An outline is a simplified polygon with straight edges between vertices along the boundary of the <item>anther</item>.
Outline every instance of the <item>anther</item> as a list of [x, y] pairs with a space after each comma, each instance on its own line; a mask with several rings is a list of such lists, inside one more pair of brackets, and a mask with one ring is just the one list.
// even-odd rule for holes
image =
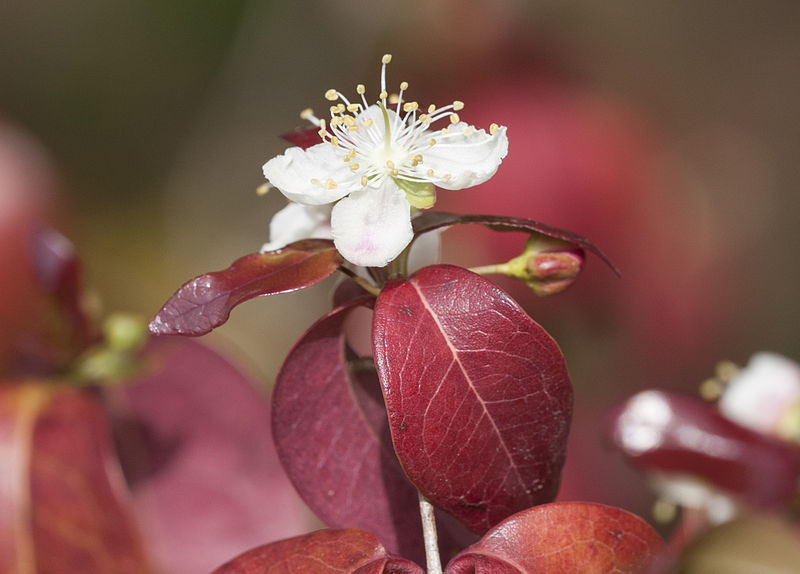
[[428, 112], [429, 114], [433, 114], [436, 110], [437, 109], [435, 105], [436, 104], [430, 104], [428, 108]]
[[365, 86], [362, 84], [358, 84], [356, 87], [356, 91], [359, 95], [363, 95], [365, 92]]
[[339, 144], [339, 140], [337, 136], [332, 136], [330, 142], [333, 146], [338, 146]]
[[460, 122], [460, 118], [458, 114], [456, 113], [451, 113], [449, 117], [450, 119], [451, 124], [456, 124]]
[[452, 106], [455, 111], [459, 111], [464, 108], [464, 102], [457, 100], [453, 102]]
[[306, 108], [300, 112], [300, 118], [303, 119], [307, 120], [314, 116], [314, 113], [312, 108]]
[[270, 190], [272, 186], [268, 183], [263, 183], [263, 184], [259, 186], [256, 190], [257, 195], [259, 196], [263, 196], [267, 194]]
[[416, 111], [419, 107], [418, 103], [416, 101], [412, 101], [410, 102], [406, 102], [403, 106], [403, 111], [408, 112]]
[[347, 112], [354, 113], [358, 112], [360, 107], [359, 104], [351, 104], [346, 107]]
[[387, 160], [386, 162], [386, 166], [391, 170], [395, 168], [395, 166], [392, 160]]
[[325, 187], [328, 189], [333, 189], [337, 188], [337, 184], [331, 179], [328, 179], [325, 184]]
[[385, 65], [390, 63], [392, 58], [392, 55], [390, 54], [385, 54], [382, 56], [381, 63]]
[[330, 89], [325, 92], [324, 96], [327, 100], [331, 101], [335, 101], [338, 99], [338, 95], [336, 90], [334, 89]]
[[427, 173], [427, 176], [432, 177], [434, 176], [434, 170], [432, 169], [428, 169], [426, 173]]
[[498, 131], [499, 127], [497, 123], [492, 123], [489, 127], [489, 133], [492, 135], [496, 134]]
[[407, 90], [408, 88], [408, 83], [404, 81], [400, 83], [400, 90], [403, 91]]
[[367, 127], [371, 126], [374, 122], [375, 121], [371, 118], [367, 118], [363, 123], [364, 126]]
[[358, 163], [353, 163], [350, 165], [350, 169], [353, 171], [354, 171], [358, 170], [360, 166], [359, 165]]
[[361, 179], [361, 183], [362, 187], [366, 187], [368, 182], [368, 180], [367, 176], [362, 176]]
[[395, 168], [391, 169], [391, 175], [395, 177], [397, 177], [399, 174], [399, 169]]
[[309, 181], [313, 184], [311, 185], [321, 186], [321, 183], [318, 179], [314, 178], [313, 178]]
[[429, 145], [432, 146], [436, 144], [436, 140], [432, 138], [429, 141]]
[[383, 100], [387, 99], [388, 95], [389, 94], [385, 91], [382, 91], [379, 95], [379, 99]]
[[388, 98], [388, 102], [391, 104], [397, 104], [400, 100], [399, 95], [395, 93], [391, 93]]

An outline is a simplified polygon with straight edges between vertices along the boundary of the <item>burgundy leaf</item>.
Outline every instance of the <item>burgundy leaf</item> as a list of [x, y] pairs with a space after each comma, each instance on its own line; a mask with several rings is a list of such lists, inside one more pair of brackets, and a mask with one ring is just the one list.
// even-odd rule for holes
[[89, 394], [50, 384], [23, 383], [0, 386], [0, 451], [4, 452], [0, 471], [0, 572], [27, 574], [141, 574], [150, 572], [139, 534], [125, 496], [124, 482], [112, 454], [109, 426], [100, 404]]
[[479, 224], [498, 231], [512, 231], [525, 232], [530, 234], [537, 233], [553, 238], [568, 242], [596, 255], [612, 269], [616, 275], [620, 275], [618, 270], [603, 252], [588, 240], [572, 232], [529, 219], [496, 215], [458, 214], [439, 212], [425, 212], [412, 219], [413, 228], [416, 235], [444, 227], [461, 224]]
[[783, 506], [797, 494], [797, 483], [800, 476], [800, 449], [796, 446], [737, 425], [718, 412], [714, 406], [697, 398], [678, 394], [652, 390], [638, 393], [632, 397], [613, 414], [613, 441], [638, 466], [646, 470], [698, 477], [754, 505], [766, 507]]
[[258, 547], [246, 552], [215, 570], [212, 574], [276, 574], [303, 573], [326, 574], [425, 574], [419, 566], [407, 560], [390, 556], [378, 540], [372, 535], [361, 530], [350, 529], [323, 530]]
[[240, 303], [258, 296], [284, 293], [309, 287], [325, 279], [338, 269], [343, 260], [330, 240], [309, 239], [296, 242], [276, 251], [248, 255], [237, 260], [226, 270], [202, 275], [186, 283], [168, 300], [149, 325], [150, 332], [157, 335], [175, 334], [197, 336], [205, 334], [227, 321], [231, 310]]
[[32, 232], [32, 260], [37, 277], [45, 291], [53, 297], [66, 326], [65, 338], [72, 347], [72, 355], [82, 352], [98, 337], [92, 318], [87, 311], [83, 287], [82, 270], [73, 246], [68, 239], [53, 229], [40, 226]]
[[552, 501], [557, 493], [572, 410], [572, 390], [563, 356], [552, 338], [495, 284], [462, 268], [440, 265], [423, 268], [409, 279], [390, 282], [377, 299], [373, 326], [374, 354], [387, 407], [394, 446], [406, 474], [430, 501], [453, 515], [475, 532], [482, 533], [509, 515], [531, 506]]
[[663, 548], [663, 541], [648, 524], [638, 517], [618, 508], [585, 502], [561, 502], [534, 507], [514, 515], [493, 528], [477, 543], [466, 549], [447, 566], [445, 574], [497, 574], [506, 573], [523, 574], [567, 572], [579, 572], [583, 574], [628, 573], [640, 573]]
[[280, 466], [271, 438], [269, 406], [265, 396], [239, 371], [214, 351], [192, 340], [164, 338], [151, 341], [145, 353], [145, 360], [151, 371], [133, 384], [108, 388], [108, 402], [114, 417], [118, 449], [147, 544], [162, 574], [178, 574], [209, 571], [231, 557], [253, 546], [304, 532], [311, 524], [311, 517]]
[[[349, 364], [346, 359], [343, 326], [348, 316], [361, 305], [371, 305], [375, 298], [369, 296], [353, 300], [347, 306], [336, 309], [309, 329], [290, 352], [278, 376], [273, 394], [273, 433], [281, 461], [302, 497], [322, 521], [333, 527], [353, 526], [375, 532], [390, 550], [419, 561], [425, 560], [416, 491], [406, 478], [392, 450], [380, 387], [370, 361], [356, 360]], [[444, 524], [441, 540], [444, 555], [453, 555], [472, 540], [453, 540], [455, 534]]]
[[322, 140], [319, 134], [319, 128], [315, 126], [312, 126], [307, 128], [297, 129], [295, 131], [284, 134], [281, 137], [293, 145], [306, 149], [322, 142]]

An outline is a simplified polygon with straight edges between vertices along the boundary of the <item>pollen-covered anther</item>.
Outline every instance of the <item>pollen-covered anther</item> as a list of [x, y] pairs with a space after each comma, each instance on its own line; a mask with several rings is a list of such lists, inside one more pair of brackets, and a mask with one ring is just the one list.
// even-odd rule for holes
[[414, 101], [409, 101], [411, 102], [406, 102], [403, 106], [403, 111], [409, 113], [407, 112], [412, 112], [418, 110], [419, 106], [418, 102]]
[[342, 118], [344, 125], [349, 126], [355, 125], [355, 119], [353, 116], [347, 115], [343, 115]]
[[333, 116], [330, 121], [330, 125], [332, 129], [333, 128], [342, 124], [343, 122], [342, 118], [339, 116]]
[[351, 131], [357, 131], [359, 130], [359, 126], [355, 125], [351, 125], [353, 126], [348, 126], [348, 130]]
[[355, 113], [359, 111], [360, 107], [359, 104], [351, 104], [346, 107], [347, 111], [351, 113]]
[[451, 124], [456, 124], [460, 122], [460, 118], [458, 114], [456, 113], [451, 113], [449, 117]]
[[489, 127], [489, 133], [492, 135], [494, 135], [498, 132], [499, 128], [499, 127], [497, 123], [492, 123]]
[[330, 89], [325, 92], [324, 96], [327, 100], [331, 101], [335, 101], [339, 98], [337, 90], [333, 89]]
[[411, 157], [411, 163], [413, 167], [415, 167], [421, 163], [422, 163], [423, 158], [421, 154], [417, 154]]
[[360, 166], [358, 163], [353, 163], [348, 167], [353, 171], [359, 170]]
[[318, 186], [322, 186], [321, 182], [316, 178], [312, 178], [310, 181], [312, 185]]
[[306, 120], [310, 120], [313, 116], [314, 118], [314, 113], [312, 108], [306, 108], [300, 112], [299, 116], [300, 118]]
[[436, 144], [436, 139], [432, 138], [429, 141], [429, 146], [432, 146]]
[[391, 175], [394, 177], [400, 176], [399, 175], [399, 169], [395, 168], [394, 168], [390, 170]]
[[452, 104], [453, 110], [458, 111], [462, 110], [464, 107], [464, 102], [458, 100], [454, 100]]
[[363, 175], [362, 175], [360, 183], [361, 183], [362, 187], [366, 187], [368, 183], [368, 179], [367, 176]]
[[333, 189], [337, 188], [337, 184], [331, 179], [327, 179], [325, 186], [328, 189]]
[[379, 99], [384, 100], [386, 100], [388, 96], [388, 94], [386, 91], [382, 91], [379, 95]]
[[472, 134], [473, 132], [473, 130], [472, 129], [468, 127], [463, 130], [463, 134], [468, 136]]
[[387, 53], [382, 56], [381, 62], [385, 65], [390, 63], [392, 58], [392, 55]]
[[430, 104], [428, 107], [428, 114], [432, 114], [436, 111], [437, 107], [436, 108], [435, 104]]
[[369, 127], [373, 125], [374, 121], [372, 118], [367, 118], [363, 123], [363, 124], [365, 127]]
[[407, 90], [409, 85], [408, 86], [408, 82], [404, 81], [400, 83], [400, 90], [403, 91]]
[[387, 160], [386, 163], [386, 167], [392, 170], [395, 168], [395, 165], [393, 161], [391, 160]]
[[332, 136], [330, 142], [333, 146], [338, 146], [339, 144], [339, 140], [337, 136]]
[[433, 169], [428, 169], [426, 173], [428, 177], [433, 177], [435, 172], [434, 171]]
[[356, 92], [360, 95], [366, 94], [365, 93], [366, 89], [364, 85], [362, 84], [358, 84], [356, 87]]
[[400, 102], [400, 98], [398, 94], [394, 93], [393, 93], [389, 95], [388, 99], [388, 103], [393, 104], [397, 104]]

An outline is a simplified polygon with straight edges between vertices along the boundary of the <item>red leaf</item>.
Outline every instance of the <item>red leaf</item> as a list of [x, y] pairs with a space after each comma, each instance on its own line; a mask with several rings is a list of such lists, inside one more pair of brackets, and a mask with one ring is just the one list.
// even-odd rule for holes
[[596, 255], [612, 269], [616, 275], [620, 275], [618, 270], [603, 252], [588, 240], [572, 232], [530, 219], [495, 215], [458, 214], [439, 212], [425, 212], [414, 218], [412, 222], [415, 234], [423, 233], [444, 227], [461, 224], [479, 224], [498, 231], [511, 231], [526, 232], [530, 234], [537, 233], [550, 237], [568, 242]]
[[212, 574], [276, 574], [280, 573], [349, 574], [381, 574], [385, 572], [395, 574], [423, 574], [423, 570], [417, 565], [405, 559], [391, 557], [377, 539], [369, 533], [355, 529], [323, 530], [255, 548], [216, 569]]
[[377, 299], [373, 326], [374, 353], [387, 407], [394, 447], [408, 477], [432, 503], [452, 514], [475, 532], [481, 533], [508, 516], [530, 506], [552, 501], [557, 493], [572, 409], [572, 389], [563, 357], [554, 340], [495, 284], [462, 268], [440, 265], [423, 268], [408, 280], [391, 281]]
[[124, 498], [125, 486], [111, 453], [110, 433], [102, 408], [90, 395], [51, 384], [22, 384], [0, 388], [0, 449], [4, 454], [0, 474], [0, 572], [28, 574], [133, 574], [150, 572], [140, 538]]
[[296, 242], [276, 251], [248, 255], [237, 260], [226, 270], [205, 274], [186, 283], [168, 300], [149, 325], [150, 332], [157, 335], [175, 334], [199, 336], [226, 322], [232, 309], [240, 303], [258, 296], [285, 293], [309, 287], [325, 279], [338, 269], [343, 260], [330, 240], [308, 239]]
[[269, 406], [265, 396], [238, 370], [212, 350], [192, 340], [170, 338], [151, 341], [144, 358], [154, 371], [132, 384], [110, 388], [108, 398], [114, 415], [118, 450], [131, 488], [137, 514], [143, 527], [143, 535], [161, 573], [208, 572], [224, 561], [250, 547], [307, 531], [312, 520], [281, 467], [271, 439]]
[[796, 496], [798, 480], [800, 476], [800, 448], [793, 444], [779, 440], [738, 425], [726, 418], [710, 404], [697, 398], [678, 394], [652, 390], [640, 392], [629, 399], [613, 415], [613, 441], [638, 466], [646, 470], [664, 473], [698, 477], [754, 505], [767, 508], [785, 506]]
[[447, 566], [445, 574], [468, 574], [578, 572], [585, 574], [641, 572], [662, 548], [663, 542], [652, 528], [640, 518], [621, 509], [587, 502], [563, 502], [535, 507], [516, 514], [495, 527], [477, 543], [466, 549]]
[[[425, 559], [416, 491], [404, 475], [391, 447], [385, 410], [374, 370], [354, 370], [346, 361], [343, 325], [349, 313], [360, 305], [371, 305], [373, 298], [369, 296], [351, 301], [347, 306], [336, 309], [309, 329], [290, 352], [278, 376], [273, 394], [273, 433], [280, 458], [292, 481], [306, 502], [323, 522], [332, 527], [352, 526], [375, 532], [390, 550], [420, 561]], [[445, 525], [442, 534], [443, 554], [452, 555], [471, 541], [455, 544]]]

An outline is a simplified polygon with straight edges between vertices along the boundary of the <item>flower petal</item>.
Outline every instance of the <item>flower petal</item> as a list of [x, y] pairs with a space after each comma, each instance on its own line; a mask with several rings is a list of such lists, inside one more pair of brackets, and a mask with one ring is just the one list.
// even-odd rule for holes
[[360, 187], [358, 178], [353, 175], [344, 159], [345, 152], [329, 143], [321, 143], [304, 150], [298, 147], [288, 148], [283, 154], [269, 160], [263, 167], [264, 176], [290, 200], [308, 205], [321, 205], [334, 202]]
[[334, 243], [343, 257], [355, 265], [375, 267], [384, 266], [400, 254], [412, 239], [413, 235], [410, 218], [410, 206], [403, 192], [389, 180], [379, 188], [365, 188], [352, 193], [334, 206], [331, 221]]
[[262, 245], [261, 252], [276, 250], [296, 241], [309, 238], [331, 239], [330, 223], [331, 205], [308, 206], [292, 202], [274, 215], [270, 222], [269, 228], [270, 232], [270, 241]]
[[447, 127], [448, 133], [444, 134], [440, 131], [429, 134], [437, 142], [422, 152], [424, 169], [433, 169], [434, 175], [427, 178], [440, 188], [451, 190], [462, 189], [483, 183], [493, 176], [508, 151], [508, 140], [506, 134], [506, 127], [500, 126], [494, 134], [488, 134], [484, 129], [479, 129], [462, 122]]

